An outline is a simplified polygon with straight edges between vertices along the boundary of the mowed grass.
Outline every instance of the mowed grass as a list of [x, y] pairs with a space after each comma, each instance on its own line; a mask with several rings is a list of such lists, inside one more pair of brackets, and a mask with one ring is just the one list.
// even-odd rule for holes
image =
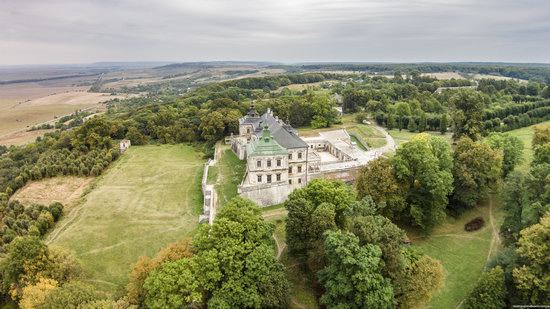
[[[499, 202], [495, 199], [493, 203], [493, 209], [489, 208], [488, 202], [481, 206], [471, 210], [457, 218], [448, 217], [445, 223], [435, 228], [433, 232], [427, 237], [418, 236], [413, 232], [407, 232], [415, 248], [422, 252], [442, 262], [444, 269], [444, 286], [434, 294], [432, 299], [428, 304], [428, 308], [456, 308], [465, 298], [481, 275], [489, 257], [494, 255], [500, 245], [498, 234], [498, 228], [502, 220], [502, 213], [495, 205]], [[482, 217], [486, 225], [478, 231], [468, 232], [464, 231], [464, 224], [477, 217]], [[493, 217], [493, 225], [491, 225], [491, 213]]]
[[202, 197], [200, 185], [204, 160], [193, 147], [181, 145], [165, 145], [159, 146], [149, 145], [147, 146], [132, 146], [97, 182], [82, 204], [77, 206], [58, 223], [56, 228], [48, 237], [48, 243], [73, 250], [82, 263], [87, 279], [107, 291], [113, 291], [125, 285], [133, 263], [142, 255], [152, 256], [160, 249], [171, 243], [193, 234], [198, 224], [198, 215], [202, 208]]
[[238, 185], [242, 182], [246, 169], [246, 161], [238, 159], [231, 149], [225, 149], [216, 164], [211, 172], [217, 176], [215, 188], [217, 193], [219, 206], [222, 206], [234, 197], [238, 196], [237, 191]]

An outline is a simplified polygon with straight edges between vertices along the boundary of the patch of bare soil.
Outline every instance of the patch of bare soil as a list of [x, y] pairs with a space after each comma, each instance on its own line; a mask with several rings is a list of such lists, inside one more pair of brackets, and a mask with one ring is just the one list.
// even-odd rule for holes
[[17, 200], [24, 204], [37, 204], [48, 205], [54, 202], [60, 202], [66, 207], [70, 207], [74, 205], [94, 179], [94, 177], [86, 177], [65, 176], [61, 177], [50, 178], [32, 182], [16, 192], [12, 198], [12, 200]]

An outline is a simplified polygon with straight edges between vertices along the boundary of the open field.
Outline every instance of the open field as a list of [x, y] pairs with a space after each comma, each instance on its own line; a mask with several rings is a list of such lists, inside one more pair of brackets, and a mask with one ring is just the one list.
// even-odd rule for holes
[[59, 202], [63, 204], [65, 208], [65, 211], [69, 210], [79, 199], [89, 185], [93, 182], [94, 178], [90, 177], [63, 176], [63, 177], [48, 178], [38, 181], [34, 181], [29, 183], [14, 194], [12, 198], [14, 200], [18, 200], [24, 204], [37, 204], [48, 205], [54, 202]]
[[[218, 197], [218, 206], [222, 206], [235, 196], [237, 196], [237, 187], [242, 182], [246, 169], [245, 161], [240, 161], [231, 149], [224, 149], [221, 156], [214, 167], [210, 167], [209, 174], [209, 183], [216, 183], [215, 186]], [[214, 176], [216, 180], [214, 182]]]
[[124, 98], [127, 96], [113, 96], [103, 93], [90, 93], [82, 91], [72, 91], [53, 94], [22, 102], [14, 103], [6, 103], [0, 104], [0, 136], [17, 131], [27, 129], [32, 126], [41, 123], [55, 120], [55, 118], [72, 113], [76, 110], [102, 108], [101, 103], [117, 98]]
[[457, 79], [464, 79], [466, 78], [462, 75], [456, 72], [440, 72], [438, 73], [422, 73], [421, 76], [426, 76], [434, 78], [440, 80]]
[[[502, 222], [502, 213], [498, 206], [500, 204], [497, 197], [493, 197], [483, 205], [467, 212], [458, 218], [447, 217], [446, 222], [435, 228], [429, 236], [424, 237], [417, 233], [408, 231], [409, 236], [415, 248], [428, 255], [441, 261], [443, 265], [445, 278], [443, 287], [435, 293], [428, 306], [432, 308], [456, 308], [464, 299], [480, 276], [489, 258], [495, 254], [500, 246], [500, 239], [498, 233], [499, 226]], [[482, 217], [485, 221], [485, 226], [477, 231], [467, 233], [464, 229], [464, 224], [477, 217]]]
[[133, 146], [98, 179], [92, 191], [60, 221], [48, 237], [47, 243], [73, 250], [82, 263], [87, 278], [104, 290], [112, 292], [126, 284], [131, 265], [142, 255], [152, 256], [160, 249], [168, 244], [193, 234], [198, 224], [198, 215], [202, 209], [202, 198], [200, 187], [203, 163], [202, 155], [190, 146], [178, 145], [168, 145]]
[[550, 120], [542, 123], [533, 125], [528, 127], [518, 129], [509, 131], [508, 133], [517, 137], [524, 143], [524, 149], [522, 158], [522, 162], [515, 169], [524, 172], [528, 172], [529, 166], [532, 160], [533, 156], [532, 141], [534, 133], [534, 127], [541, 125], [550, 125]]
[[117, 98], [121, 99], [129, 96], [127, 95], [118, 95], [114, 96], [104, 93], [92, 93], [81, 91], [72, 91], [61, 93], [53, 94], [23, 102], [15, 103], [8, 103], [0, 104], [0, 145], [19, 145], [31, 142], [49, 130], [31, 131], [26, 131], [31, 127], [35, 125], [48, 122], [53, 124], [56, 118], [73, 113], [76, 110], [88, 110], [91, 112], [100, 112], [105, 109], [104, 102]]

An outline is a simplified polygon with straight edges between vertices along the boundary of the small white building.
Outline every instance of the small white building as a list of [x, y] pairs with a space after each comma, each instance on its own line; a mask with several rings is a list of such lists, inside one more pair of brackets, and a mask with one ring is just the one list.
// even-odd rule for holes
[[119, 145], [119, 149], [120, 153], [124, 153], [131, 145], [131, 144], [130, 140], [126, 139], [124, 139], [120, 141]]

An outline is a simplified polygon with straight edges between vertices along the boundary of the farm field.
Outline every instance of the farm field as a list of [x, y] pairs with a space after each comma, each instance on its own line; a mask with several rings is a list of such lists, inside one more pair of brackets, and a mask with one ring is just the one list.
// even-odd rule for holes
[[17, 200], [24, 204], [36, 204], [49, 205], [54, 202], [59, 202], [63, 204], [66, 211], [72, 207], [79, 199], [95, 178], [91, 177], [62, 176], [62, 177], [49, 178], [38, 181], [31, 182], [16, 192], [12, 198], [13, 200]]
[[[101, 103], [117, 98], [121, 99], [127, 97], [127, 95], [122, 95], [112, 96], [106, 93], [91, 93], [81, 90], [79, 91], [70, 91], [59, 93], [48, 94], [41, 97], [23, 100], [18, 100], [4, 99], [4, 93], [0, 94], [0, 144], [19, 144], [31, 141], [35, 139], [36, 132], [24, 132], [30, 127], [42, 123], [55, 120], [55, 118], [72, 113], [76, 110], [83, 109], [103, 108]], [[53, 87], [50, 91], [55, 91]]]
[[103, 290], [113, 292], [126, 284], [131, 265], [142, 255], [152, 256], [160, 249], [171, 243], [193, 234], [198, 224], [198, 215], [202, 209], [202, 198], [200, 187], [203, 163], [202, 155], [190, 146], [178, 145], [146, 146], [133, 146], [98, 179], [92, 191], [84, 197], [83, 203], [74, 207], [57, 225], [47, 238], [49, 244], [73, 250], [82, 263], [86, 278]]

